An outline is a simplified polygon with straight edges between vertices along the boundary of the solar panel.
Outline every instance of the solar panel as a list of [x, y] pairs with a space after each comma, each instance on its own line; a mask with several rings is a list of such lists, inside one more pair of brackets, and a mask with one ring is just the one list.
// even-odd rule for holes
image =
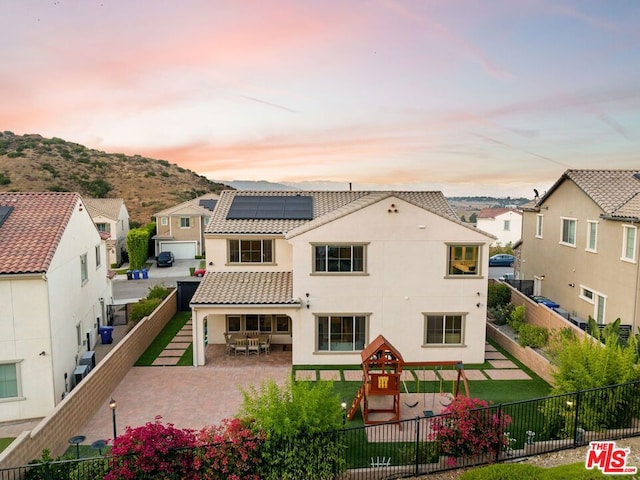
[[218, 200], [214, 199], [200, 199], [199, 202], [199, 206], [200, 206], [208, 210], [213, 211]]
[[12, 206], [0, 206], [0, 227], [2, 226], [12, 211], [14, 207]]
[[292, 219], [309, 220], [313, 219], [313, 198], [310, 196], [243, 196], [239, 195], [234, 197], [227, 215], [227, 219]]

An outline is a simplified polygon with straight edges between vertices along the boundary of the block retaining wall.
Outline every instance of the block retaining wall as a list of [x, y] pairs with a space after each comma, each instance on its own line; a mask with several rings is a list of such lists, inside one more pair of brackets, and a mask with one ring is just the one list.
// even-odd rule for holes
[[0, 454], [0, 467], [5, 468], [21, 466], [40, 458], [44, 449], [49, 449], [53, 458], [63, 455], [69, 446], [68, 439], [77, 434], [96, 413], [112, 393], [133, 365], [170, 320], [177, 312], [177, 291], [173, 290], [151, 315], [141, 320], [96, 366], [56, 407], [53, 412], [46, 417], [31, 431], [24, 432]]

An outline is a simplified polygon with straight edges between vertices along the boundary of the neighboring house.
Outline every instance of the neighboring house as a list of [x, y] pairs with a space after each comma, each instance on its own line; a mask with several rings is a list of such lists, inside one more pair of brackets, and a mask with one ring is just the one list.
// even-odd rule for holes
[[205, 228], [219, 197], [217, 194], [207, 194], [164, 210], [155, 214], [156, 224], [156, 234], [153, 238], [155, 242], [155, 256], [164, 251], [171, 251], [176, 259], [191, 259], [204, 254], [204, 236]]
[[491, 246], [506, 246], [510, 244], [513, 246], [521, 237], [522, 223], [522, 212], [514, 209], [506, 208], [484, 208], [477, 214], [477, 228], [493, 235], [498, 239]]
[[622, 324], [633, 325], [633, 333], [640, 324], [640, 269], [638, 264], [640, 208], [640, 170], [567, 170], [543, 197], [539, 198], [536, 205], [524, 207], [523, 240], [521, 247], [520, 279], [533, 280], [533, 294], [550, 298], [573, 316], [585, 320], [590, 316], [602, 324], [611, 322], [620, 317]]
[[111, 284], [107, 276], [105, 244], [90, 217], [86, 207], [77, 193], [44, 192], [40, 193], [0, 193], [0, 243], [2, 250], [0, 257], [0, 333], [0, 422], [41, 417], [48, 415], [74, 385], [74, 371], [85, 353], [93, 347], [99, 337], [97, 328], [103, 319], [104, 299], [111, 297]]
[[360, 364], [360, 350], [381, 333], [393, 343], [407, 361], [433, 361], [456, 360], [472, 363], [484, 362], [487, 281], [489, 244], [494, 238], [461, 222], [440, 192], [384, 192], [324, 191], [302, 192], [223, 191], [205, 232], [207, 271], [191, 302], [194, 331], [194, 365], [204, 365], [206, 343], [224, 344], [226, 333], [257, 331], [272, 335], [272, 344], [291, 345], [294, 364]]
[[108, 233], [110, 237], [107, 240], [107, 262], [108, 266], [115, 265], [120, 266], [123, 262], [127, 254], [126, 239], [130, 228], [129, 223], [129, 215], [123, 199], [119, 198], [83, 198], [90, 215], [100, 232]]

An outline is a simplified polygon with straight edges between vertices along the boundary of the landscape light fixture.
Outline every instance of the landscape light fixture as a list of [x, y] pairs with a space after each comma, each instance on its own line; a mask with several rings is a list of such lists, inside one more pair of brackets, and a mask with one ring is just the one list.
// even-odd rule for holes
[[109, 408], [110, 408], [112, 412], [113, 432], [113, 436], [114, 440], [117, 436], [116, 419], [116, 413], [117, 403], [112, 397], [109, 403]]
[[342, 399], [341, 403], [342, 415], [342, 423], [343, 427], [345, 426], [346, 422], [347, 407], [347, 403], [346, 400]]

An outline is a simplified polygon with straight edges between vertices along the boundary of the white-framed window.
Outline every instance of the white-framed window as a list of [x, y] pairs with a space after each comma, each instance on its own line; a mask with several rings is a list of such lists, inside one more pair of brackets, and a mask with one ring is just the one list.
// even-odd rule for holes
[[368, 315], [361, 314], [357, 315], [316, 315], [316, 341], [317, 351], [324, 352], [338, 352], [359, 351], [363, 349], [367, 343], [367, 335]]
[[478, 276], [480, 273], [479, 265], [480, 255], [480, 245], [456, 245], [448, 244], [447, 273], [448, 276], [464, 276], [469, 275]]
[[108, 223], [96, 223], [96, 228], [97, 226], [98, 231], [106, 233], [110, 233], [110, 224]]
[[537, 214], [536, 217], [536, 232], [535, 237], [538, 238], [543, 238], [543, 232], [544, 218], [543, 214]]
[[593, 312], [592, 317], [600, 324], [605, 323], [605, 313], [607, 296], [601, 293], [597, 292], [590, 288], [582, 285], [580, 287], [580, 293], [579, 297], [583, 300], [593, 305]]
[[316, 273], [366, 273], [366, 244], [322, 244], [320, 245], [313, 245], [313, 272]]
[[190, 228], [191, 226], [191, 218], [189, 217], [180, 217], [180, 228]]
[[19, 362], [11, 361], [4, 361], [0, 363], [0, 399], [6, 399], [17, 398], [21, 396], [20, 373], [20, 366]]
[[274, 263], [273, 246], [274, 243], [272, 239], [264, 239], [246, 240], [230, 239], [228, 242], [229, 263]]
[[86, 253], [80, 256], [81, 282], [83, 284], [87, 282], [88, 278], [87, 254]]
[[623, 225], [623, 235], [622, 254], [621, 259], [625, 261], [636, 262], [636, 254], [637, 232], [637, 227], [629, 225]]
[[238, 333], [248, 331], [258, 331], [267, 334], [275, 333], [282, 334], [287, 334], [291, 333], [291, 318], [286, 315], [264, 315], [259, 314], [255, 315], [226, 315], [226, 332], [231, 333]]
[[591, 220], [587, 220], [587, 241], [586, 250], [590, 252], [597, 252], [597, 236], [598, 222]]
[[450, 314], [429, 313], [425, 314], [424, 343], [427, 345], [462, 345], [464, 339], [463, 332], [465, 315], [460, 313]]
[[164, 217], [164, 216], [160, 218], [160, 222], [162, 226], [167, 226], [168, 224], [168, 217]]
[[101, 249], [100, 245], [96, 245], [95, 248], [95, 252], [96, 268], [100, 267], [101, 263]]
[[560, 243], [564, 245], [575, 247], [576, 245], [576, 230], [577, 220], [574, 218], [566, 218], [562, 217], [561, 220], [561, 236]]
[[511, 221], [509, 220], [504, 220], [503, 223], [503, 230], [506, 231], [510, 231], [510, 227]]

